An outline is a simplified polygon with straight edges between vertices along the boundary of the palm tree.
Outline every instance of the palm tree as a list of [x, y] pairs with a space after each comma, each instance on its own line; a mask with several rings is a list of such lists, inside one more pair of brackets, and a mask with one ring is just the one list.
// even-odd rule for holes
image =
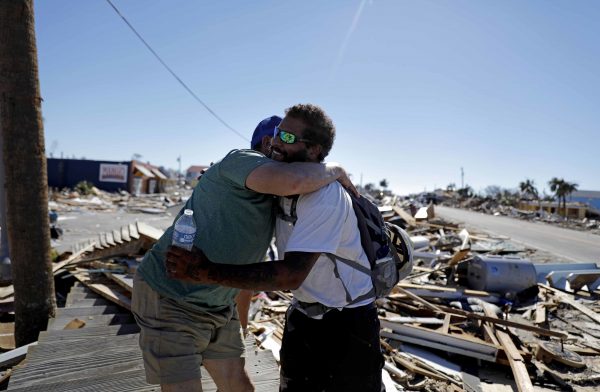
[[389, 185], [387, 180], [386, 179], [382, 179], [379, 184], [384, 190], [385, 191], [387, 189], [388, 185]]
[[3, 159], [5, 167], [6, 215], [9, 229], [8, 236], [13, 275], [15, 318], [15, 345], [20, 346], [37, 340], [39, 332], [46, 329], [48, 318], [54, 316], [56, 307], [50, 252], [50, 231], [49, 227], [47, 175], [38, 70], [34, 20], [32, 0], [0, 1], [0, 82], [0, 137], [3, 144]]
[[566, 198], [569, 196], [578, 189], [578, 184], [576, 183], [570, 183], [565, 181], [563, 185], [563, 207], [566, 212]]
[[538, 199], [538, 191], [534, 184], [534, 180], [527, 179], [526, 180], [519, 183], [519, 188], [521, 192], [524, 196], [531, 196], [535, 199]]
[[548, 183], [549, 186], [551, 191], [554, 192], [556, 200], [558, 201], [557, 211], [560, 215], [560, 206], [563, 194], [564, 188], [564, 183], [565, 183], [564, 179], [560, 179], [556, 177], [553, 177]]
[[566, 209], [566, 198], [578, 189], [578, 184], [568, 182], [561, 178], [561, 179], [554, 177], [548, 183], [552, 192], [554, 192], [556, 197], [558, 201], [558, 206], [560, 210], [561, 199], [562, 200], [564, 215], [567, 216]]

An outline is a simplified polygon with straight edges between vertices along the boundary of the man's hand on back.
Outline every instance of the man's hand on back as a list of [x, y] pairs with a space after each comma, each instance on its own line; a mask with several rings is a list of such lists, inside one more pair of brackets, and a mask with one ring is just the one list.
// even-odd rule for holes
[[347, 173], [344, 168], [337, 163], [327, 163], [326, 165], [329, 167], [335, 167], [339, 174], [337, 181], [350, 193], [351, 193], [357, 197], [360, 197], [360, 194], [350, 179]]
[[165, 264], [166, 266], [167, 276], [172, 279], [177, 279], [192, 283], [206, 283], [208, 268], [210, 262], [203, 252], [199, 249], [194, 247], [191, 252], [178, 247], [171, 246], [168, 250]]

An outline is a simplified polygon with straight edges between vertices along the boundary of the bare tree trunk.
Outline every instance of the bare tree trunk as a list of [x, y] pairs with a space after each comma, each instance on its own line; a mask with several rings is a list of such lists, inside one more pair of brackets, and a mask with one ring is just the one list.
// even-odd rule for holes
[[50, 237], [49, 230], [47, 176], [38, 74], [37, 57], [32, 0], [2, 0], [0, 4], [0, 129], [3, 140], [6, 181], [8, 239], [13, 271], [13, 282], [15, 290], [15, 338], [17, 347], [37, 340], [39, 331], [46, 329], [48, 318], [55, 315], [55, 301], [54, 284], [50, 256]]

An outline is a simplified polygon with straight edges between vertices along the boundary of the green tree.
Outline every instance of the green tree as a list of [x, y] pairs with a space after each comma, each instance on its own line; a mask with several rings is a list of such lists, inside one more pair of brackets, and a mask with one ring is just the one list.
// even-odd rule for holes
[[552, 192], [554, 192], [555, 196], [558, 201], [558, 207], [560, 210], [560, 205], [562, 200], [563, 209], [563, 213], [565, 217], [567, 216], [566, 211], [566, 200], [568, 196], [569, 196], [578, 189], [578, 184], [568, 182], [561, 178], [554, 177], [548, 183]]
[[388, 185], [389, 185], [387, 180], [386, 179], [382, 179], [379, 184], [382, 189], [383, 187], [384, 191], [387, 189]]
[[532, 198], [537, 200], [539, 198], [539, 194], [537, 188], [536, 188], [533, 180], [527, 179], [526, 180], [519, 183], [519, 188], [523, 196], [528, 197], [526, 196], [531, 196]]
[[560, 206], [563, 195], [564, 189], [564, 185], [565, 181], [556, 177], [553, 177], [548, 183], [549, 186], [551, 191], [555, 194], [555, 199], [556, 199], [558, 203], [557, 208], [557, 213], [561, 214], [560, 213]]
[[15, 318], [15, 345], [20, 346], [37, 340], [39, 332], [46, 329], [48, 318], [55, 315], [55, 295], [50, 253], [50, 231], [49, 227], [47, 174], [38, 72], [33, 0], [0, 1], [0, 129], [4, 155], [8, 237], [13, 275]]

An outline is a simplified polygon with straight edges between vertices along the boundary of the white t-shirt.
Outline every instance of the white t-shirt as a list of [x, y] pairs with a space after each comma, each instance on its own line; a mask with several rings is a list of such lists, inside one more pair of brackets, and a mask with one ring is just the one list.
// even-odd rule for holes
[[[295, 225], [278, 217], [276, 224], [276, 242], [279, 255], [282, 256], [287, 252], [331, 253], [347, 259], [357, 261], [368, 268], [369, 263], [360, 241], [360, 233], [350, 197], [337, 181], [312, 193], [301, 195], [297, 201], [296, 212], [297, 220]], [[342, 282], [335, 275], [333, 261], [325, 255], [321, 255], [300, 287], [293, 291], [294, 297], [300, 301], [309, 303], [318, 302], [329, 307], [340, 308], [345, 307], [348, 303]], [[339, 274], [353, 299], [368, 292], [373, 288], [370, 276], [336, 260]], [[290, 215], [292, 200], [281, 196], [279, 202], [285, 215]], [[349, 306], [354, 307], [365, 305], [373, 301], [373, 297]]]

